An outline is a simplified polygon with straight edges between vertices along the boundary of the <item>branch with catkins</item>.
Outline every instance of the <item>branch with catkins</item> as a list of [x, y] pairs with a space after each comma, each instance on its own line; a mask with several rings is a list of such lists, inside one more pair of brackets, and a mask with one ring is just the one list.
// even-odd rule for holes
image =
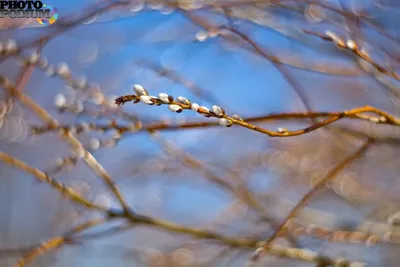
[[[149, 95], [148, 91], [143, 86], [135, 84], [133, 88], [136, 94], [121, 96], [115, 99], [115, 103], [118, 105], [122, 105], [128, 102], [132, 102], [136, 104], [140, 102], [149, 105], [161, 106], [162, 105], [168, 105], [169, 110], [176, 113], [180, 113], [186, 110], [191, 110], [206, 117], [218, 118], [218, 122], [221, 126], [230, 127], [236, 125], [258, 132], [265, 134], [271, 137], [287, 137], [296, 136], [308, 133], [330, 124], [334, 122], [347, 117], [370, 121], [376, 123], [380, 123], [397, 126], [400, 126], [400, 119], [393, 116], [377, 108], [370, 106], [361, 107], [341, 112], [334, 113], [326, 119], [323, 120], [303, 129], [293, 130], [292, 131], [285, 128], [279, 128], [275, 131], [269, 130], [252, 124], [247, 122], [237, 115], [230, 116], [225, 113], [224, 109], [216, 105], [212, 105], [211, 109], [205, 106], [201, 106], [197, 103], [193, 103], [185, 97], [181, 96], [177, 97], [175, 101], [174, 97], [165, 93], [159, 93], [157, 97]], [[376, 116], [367, 115], [366, 113], [374, 113]]]

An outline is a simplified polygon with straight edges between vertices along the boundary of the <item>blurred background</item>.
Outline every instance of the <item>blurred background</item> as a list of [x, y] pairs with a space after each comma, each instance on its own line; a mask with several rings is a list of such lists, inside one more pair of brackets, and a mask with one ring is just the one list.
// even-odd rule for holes
[[[285, 138], [273, 137], [235, 125], [222, 128], [215, 117], [207, 118], [188, 109], [180, 113], [169, 112], [167, 105], [155, 106], [130, 102], [118, 107], [114, 100], [119, 96], [134, 94], [133, 85], [140, 84], [152, 95], [166, 93], [175, 97], [182, 96], [203, 106], [219, 105], [230, 116], [236, 114], [255, 125], [274, 131], [283, 127], [291, 131], [302, 129], [326, 118], [306, 116], [314, 112], [339, 112], [367, 105], [371, 105], [396, 117], [400, 115], [400, 35], [400, 4], [395, 0], [355, 1], [331, 0], [311, 1], [261, 0], [108, 1], [50, 0], [44, 3], [58, 9], [59, 19], [52, 25], [41, 25], [34, 19], [0, 18], [0, 38], [2, 45], [0, 71], [13, 87], [31, 98], [59, 122], [63, 129], [69, 129], [112, 177], [132, 209], [141, 214], [195, 228], [208, 229], [228, 236], [266, 240], [303, 196], [341, 162], [354, 153], [368, 138], [376, 140], [356, 160], [338, 171], [325, 187], [316, 193], [295, 216], [293, 228], [288, 231], [295, 241], [282, 237], [275, 239], [274, 244], [309, 249], [330, 257], [364, 262], [369, 266], [399, 267], [400, 215], [400, 176], [400, 127], [369, 120], [346, 118], [305, 134]], [[120, 231], [112, 230], [124, 220], [110, 222], [88, 230], [87, 234], [105, 233], [46, 252], [25, 265], [32, 266], [243, 266], [255, 251], [251, 248], [230, 246], [223, 243], [135, 223]], [[13, 266], [42, 242], [66, 233], [74, 226], [102, 215], [68, 200], [55, 190], [24, 171], [0, 162], [0, 266]], [[0, 96], [0, 150], [47, 174], [78, 192], [90, 201], [112, 208], [120, 207], [117, 199], [101, 179], [68, 144], [56, 128], [48, 125], [20, 100], [11, 95], [3, 80]], [[268, 255], [256, 262], [256, 266], [323, 266], [315, 263]], [[356, 243], [351, 234], [356, 232], [390, 239], [373, 245], [368, 237]], [[310, 225], [328, 231], [323, 236], [309, 229]], [[339, 238], [336, 231], [348, 231], [347, 238]], [[354, 40], [357, 52], [353, 52], [347, 40]], [[40, 61], [33, 64], [25, 63], [40, 55]], [[285, 116], [289, 113], [307, 114], [302, 116]]]

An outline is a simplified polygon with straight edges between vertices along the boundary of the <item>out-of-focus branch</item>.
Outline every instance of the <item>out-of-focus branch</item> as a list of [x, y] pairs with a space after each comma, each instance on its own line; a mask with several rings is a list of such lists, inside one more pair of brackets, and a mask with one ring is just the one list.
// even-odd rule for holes
[[[113, 193], [120, 203], [124, 209], [128, 210], [129, 206], [126, 202], [119, 189], [111, 177], [103, 167], [94, 157], [90, 152], [86, 150], [80, 142], [71, 132], [67, 131], [61, 131], [60, 134], [73, 148], [75, 152], [78, 156], [83, 158], [87, 165], [98, 175], [102, 178], [105, 183]], [[16, 90], [11, 84], [6, 77], [0, 75], [0, 84], [5, 88], [15, 97], [34, 112], [34, 113], [49, 125], [54, 127], [58, 127], [59, 123], [42, 107], [30, 98], [21, 92]]]
[[[336, 67], [334, 69], [328, 68], [324, 65], [324, 69], [317, 64], [308, 62], [304, 62], [295, 58], [294, 56], [289, 56], [290, 51], [286, 51], [282, 56], [278, 56], [275, 54], [268, 51], [245, 34], [234, 27], [228, 26], [214, 25], [208, 22], [208, 20], [192, 13], [184, 13], [184, 15], [190, 19], [194, 23], [205, 29], [206, 31], [218, 33], [218, 36], [237, 46], [241, 46], [245, 50], [266, 60], [273, 64], [286, 79], [289, 73], [281, 67], [284, 65], [295, 68], [307, 70], [308, 71], [325, 73], [335, 75], [342, 75], [349, 76], [360, 75], [360, 72], [355, 69], [347, 69]], [[250, 45], [248, 46], [243, 46], [243, 42]], [[294, 79], [289, 79], [289, 82]]]
[[100, 219], [96, 219], [86, 222], [75, 227], [66, 233], [65, 235], [56, 237], [44, 242], [39, 246], [30, 251], [26, 256], [22, 257], [14, 267], [22, 267], [36, 258], [41, 255], [47, 252], [58, 248], [66, 244], [73, 243], [73, 235], [84, 231], [88, 229], [96, 226], [102, 224], [108, 220], [102, 218]]
[[[309, 226], [310, 230], [314, 226], [318, 225], [325, 228], [326, 231], [332, 232], [336, 229], [342, 229], [344, 224], [349, 223], [339, 215], [309, 207], [304, 207], [297, 212], [295, 218], [291, 218], [288, 223], [288, 228], [292, 225], [302, 227]], [[356, 227], [356, 231], [380, 237], [384, 242], [392, 242], [397, 243], [400, 239], [400, 229], [399, 225], [396, 225], [396, 220], [392, 219], [393, 217], [397, 219], [399, 214], [395, 214], [390, 217], [391, 219], [386, 223], [373, 220], [365, 220]], [[296, 205], [296, 203], [285, 199], [267, 196], [265, 200], [265, 196], [258, 196], [259, 198], [264, 200], [270, 208], [270, 212], [276, 217], [286, 217], [281, 214], [288, 214]]]
[[353, 162], [367, 151], [368, 148], [374, 143], [374, 139], [369, 139], [354, 153], [342, 161], [328, 172], [325, 176], [314, 185], [300, 200], [289, 213], [280, 225], [274, 232], [265, 242], [259, 249], [257, 249], [252, 258], [252, 261], [256, 261], [262, 256], [268, 253], [271, 243], [278, 237], [283, 234], [286, 225], [289, 220], [294, 217], [299, 210], [310, 200], [313, 195], [321, 189], [324, 188], [327, 183], [335, 177], [337, 173]]
[[[244, 239], [225, 236], [211, 231], [188, 227], [166, 221], [130, 213], [121, 216], [130, 220], [135, 223], [142, 224], [159, 228], [172, 232], [189, 235], [195, 238], [202, 239], [213, 239], [223, 243], [223, 244], [234, 247], [254, 248], [261, 244], [259, 241], [251, 239]], [[271, 254], [278, 256], [312, 262], [318, 264], [329, 262], [332, 265], [337, 267], [345, 265], [346, 266], [362, 266], [361, 262], [352, 262], [342, 259], [332, 259], [306, 249], [301, 249], [285, 247], [277, 245], [272, 245], [270, 249]]]
[[350, 39], [345, 41], [332, 32], [328, 31], [324, 34], [319, 33], [307, 30], [303, 30], [304, 33], [318, 37], [324, 40], [329, 41], [335, 43], [339, 47], [351, 51], [355, 55], [368, 63], [375, 68], [378, 72], [400, 81], [400, 75], [386, 67], [385, 67], [378, 63], [373, 60], [363, 48], [358, 46], [358, 45], [355, 41]]
[[[223, 178], [215, 174], [205, 165], [202, 162], [188, 154], [178, 147], [161, 138], [157, 132], [152, 132], [152, 136], [162, 147], [165, 151], [171, 155], [176, 156], [182, 161], [182, 163], [193, 169], [201, 172], [211, 181], [222, 188], [227, 190], [250, 207], [259, 214], [262, 219], [269, 222], [273, 227], [277, 227], [277, 222], [272, 218], [261, 204], [257, 200], [254, 196], [244, 184], [240, 184], [239, 186], [235, 186], [234, 184], [230, 183]], [[290, 241], [294, 242], [294, 239], [290, 237]]]
[[365, 232], [357, 231], [333, 230], [322, 227], [315, 225], [301, 226], [303, 225], [297, 225], [291, 220], [289, 220], [285, 227], [288, 232], [295, 236], [310, 236], [321, 239], [326, 240], [333, 242], [359, 244], [363, 245], [370, 246], [382, 243], [391, 244], [400, 244], [400, 240], [398, 238], [392, 237], [392, 233], [388, 232], [381, 236]]
[[64, 185], [60, 182], [55, 180], [43, 172], [38, 169], [34, 168], [19, 160], [5, 153], [0, 151], [0, 160], [9, 165], [13, 167], [18, 168], [32, 175], [41, 182], [47, 183], [61, 193], [65, 197], [70, 199], [76, 203], [84, 206], [88, 208], [97, 210], [102, 211], [106, 211], [106, 208], [93, 203], [89, 201], [83, 197], [78, 193], [70, 187]]
[[[245, 239], [225, 236], [211, 231], [188, 227], [134, 213], [129, 210], [118, 211], [114, 210], [106, 210], [103, 207], [92, 204], [86, 201], [71, 189], [67, 187], [63, 186], [59, 183], [54, 181], [40, 171], [29, 166], [1, 152], [0, 153], [0, 160], [10, 165], [21, 169], [35, 176], [41, 181], [46, 182], [50, 184], [59, 191], [72, 200], [84, 206], [106, 212], [108, 220], [112, 218], [123, 218], [127, 219], [134, 224], [143, 224], [163, 229], [169, 231], [189, 235], [196, 238], [203, 239], [213, 239], [230, 246], [237, 247], [254, 248], [258, 246], [261, 241], [257, 240]], [[284, 257], [313, 262], [325, 261], [328, 257], [321, 256], [316, 253], [306, 250], [276, 246], [271, 246], [270, 250], [272, 254]], [[53, 238], [42, 245], [34, 249], [26, 256], [19, 261], [16, 267], [22, 267], [26, 263], [38, 256], [49, 250], [57, 248], [70, 241], [66, 236]], [[105, 219], [101, 219], [85, 223], [73, 229], [67, 236], [85, 230], [105, 221]], [[331, 263], [339, 264], [342, 260], [329, 259]], [[121, 229], [122, 231], [130, 226], [123, 226]]]
[[48, 41], [60, 34], [79, 25], [83, 22], [94, 16], [101, 14], [114, 7], [125, 5], [129, 2], [127, 1], [116, 1], [112, 0], [102, 7], [98, 8], [96, 4], [94, 9], [93, 6], [87, 9], [89, 10], [75, 20], [64, 22], [60, 19], [54, 27], [58, 27], [56, 30], [40, 38], [15, 49], [5, 54], [2, 54], [0, 58], [0, 62], [2, 62], [9, 57], [17, 55], [21, 53], [24, 49], [38, 45]]

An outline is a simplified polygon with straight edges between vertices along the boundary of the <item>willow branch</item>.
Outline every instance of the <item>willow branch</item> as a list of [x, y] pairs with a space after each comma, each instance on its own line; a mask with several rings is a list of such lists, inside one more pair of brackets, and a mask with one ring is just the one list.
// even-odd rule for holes
[[[192, 110], [206, 117], [211, 117], [218, 118], [220, 125], [229, 127], [234, 124], [257, 132], [265, 134], [271, 137], [288, 137], [302, 135], [313, 131], [337, 121], [347, 117], [351, 118], [355, 118], [372, 121], [378, 123], [383, 123], [391, 125], [400, 126], [400, 120], [386, 112], [371, 106], [366, 106], [332, 114], [326, 119], [316, 123], [308, 127], [291, 131], [281, 128], [276, 131], [269, 130], [250, 123], [235, 115], [229, 116], [220, 107], [215, 105], [212, 107], [219, 111], [212, 111], [208, 108], [203, 106], [200, 107], [197, 103], [191, 103], [188, 99], [180, 97], [181, 99], [185, 99], [185, 101], [179, 101], [179, 96], [177, 101], [173, 100], [173, 96], [168, 96], [170, 100], [164, 100], [160, 99], [160, 95], [165, 95], [167, 94], [161, 93], [158, 98], [154, 96], [142, 95], [128, 95], [119, 97], [115, 100], [116, 104], [121, 105], [125, 103], [133, 101], [134, 105], [136, 103], [142, 102], [149, 105], [169, 105], [169, 109], [174, 112], [180, 113], [184, 110]], [[366, 113], [374, 113], [379, 116], [372, 117], [365, 114]]]

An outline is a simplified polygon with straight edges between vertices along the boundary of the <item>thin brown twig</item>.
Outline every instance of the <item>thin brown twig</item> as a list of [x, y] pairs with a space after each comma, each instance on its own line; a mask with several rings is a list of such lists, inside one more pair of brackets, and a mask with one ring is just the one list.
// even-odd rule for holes
[[101, 224], [107, 221], [107, 219], [102, 218], [100, 219], [94, 219], [81, 224], [75, 227], [62, 236], [55, 237], [45, 242], [31, 250], [28, 254], [21, 258], [18, 262], [14, 267], [22, 267], [36, 258], [41, 255], [51, 250], [56, 249], [66, 244], [73, 242], [73, 235], [84, 231], [88, 229]]
[[[353, 54], [369, 63], [372, 66], [380, 73], [384, 74], [390, 77], [400, 81], [400, 75], [386, 67], [385, 67], [380, 64], [376, 62], [369, 56], [367, 52], [357, 45], [354, 40], [347, 40], [347, 42], [346, 42], [338, 37], [330, 35], [324, 34], [319, 33], [307, 30], [303, 30], [304, 33], [318, 37], [322, 39], [322, 40], [329, 41], [334, 43], [339, 47], [347, 50], [352, 52]], [[350, 46], [349, 44], [350, 41]]]
[[78, 193], [70, 187], [66, 186], [60, 182], [55, 180], [43, 172], [38, 169], [34, 168], [19, 160], [5, 153], [0, 151], [0, 160], [9, 165], [13, 167], [18, 168], [32, 175], [41, 182], [47, 183], [58, 191], [64, 196], [78, 204], [87, 207], [87, 208], [102, 211], [106, 211], [107, 209], [103, 207], [91, 202], [83, 197]]
[[[15, 88], [18, 91], [22, 91], [25, 87], [29, 80], [35, 68], [35, 65], [31, 64], [28, 64], [23, 66], [17, 79], [16, 85]], [[44, 41], [41, 46], [37, 49], [37, 53], [41, 53], [40, 52], [43, 48], [45, 44]]]
[[290, 220], [286, 223], [285, 230], [296, 236], [310, 236], [321, 239], [327, 240], [333, 242], [346, 243], [359, 244], [369, 246], [375, 245], [379, 243], [395, 244], [399, 244], [400, 240], [393, 239], [391, 236], [392, 234], [389, 232], [382, 236], [374, 234], [358, 231], [337, 230], [333, 230], [322, 227], [315, 225], [310, 225], [304, 226], [296, 224]]
[[68, 167], [73, 166], [74, 166], [77, 164], [79, 157], [74, 155], [75, 156], [71, 156], [64, 158], [63, 158], [58, 162], [57, 163], [55, 167], [54, 167], [50, 170], [46, 171], [49, 175], [56, 176], [54, 175], [58, 174]]

